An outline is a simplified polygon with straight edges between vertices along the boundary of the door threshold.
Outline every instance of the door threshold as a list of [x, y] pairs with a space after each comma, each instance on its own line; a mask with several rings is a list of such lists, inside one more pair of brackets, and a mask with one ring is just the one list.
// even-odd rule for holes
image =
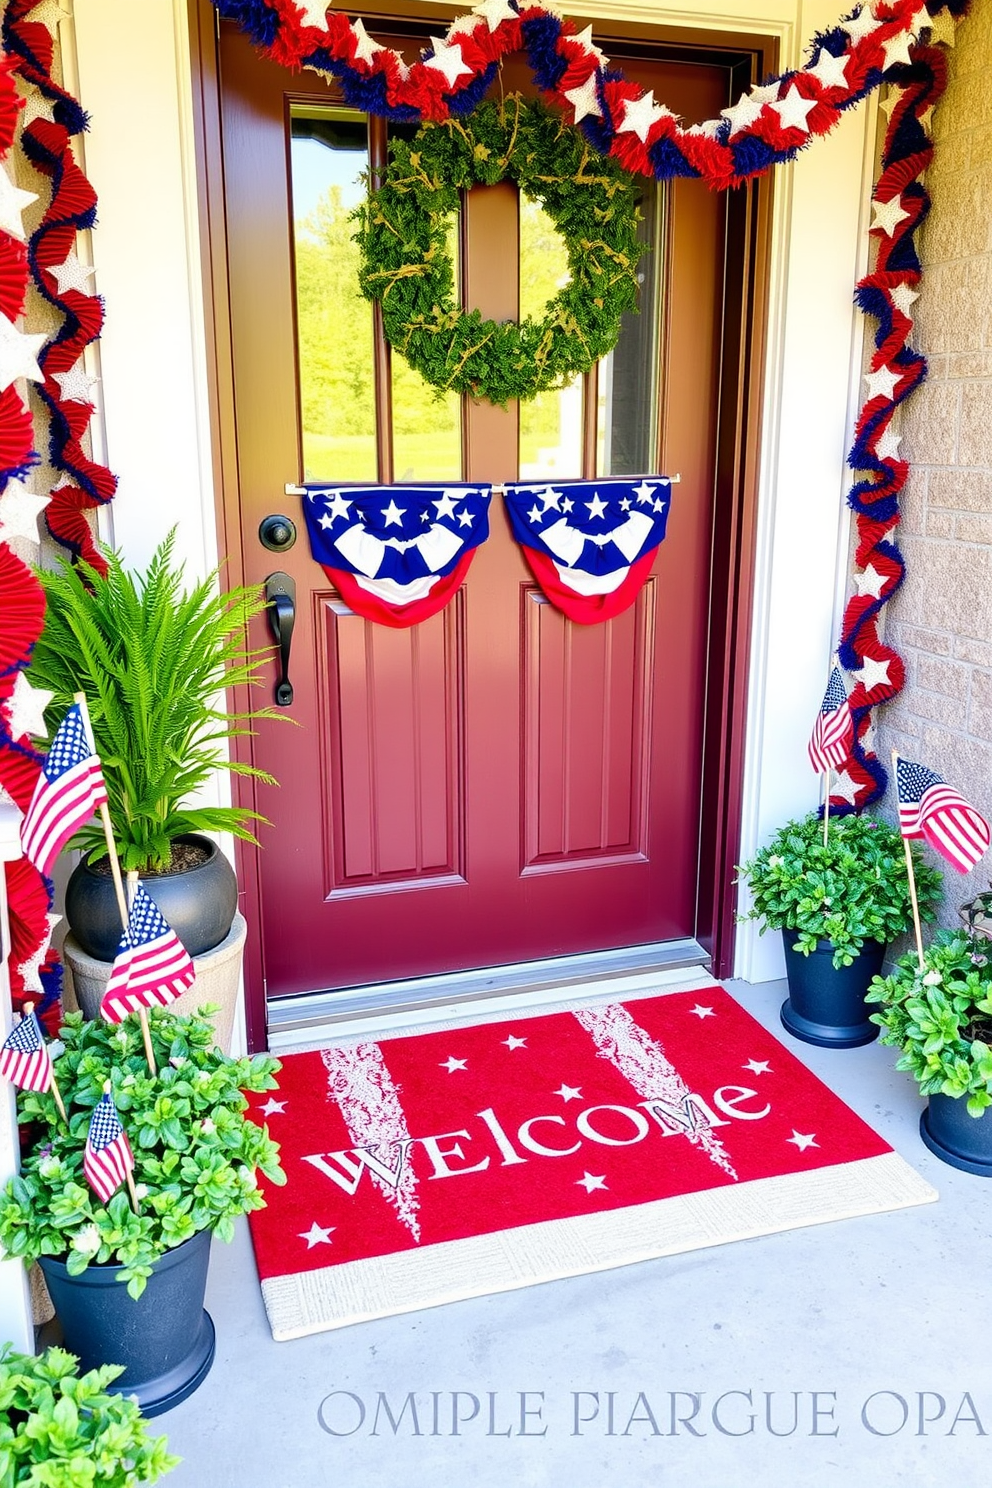
[[655, 978], [687, 968], [709, 967], [711, 958], [695, 939], [687, 938], [614, 950], [582, 954], [272, 999], [268, 1003], [268, 1043], [274, 1052], [329, 1037], [375, 1032], [461, 1013], [504, 1009], [509, 1012], [551, 1001], [564, 987], [581, 987], [585, 995], [596, 996], [614, 990], [639, 990]]

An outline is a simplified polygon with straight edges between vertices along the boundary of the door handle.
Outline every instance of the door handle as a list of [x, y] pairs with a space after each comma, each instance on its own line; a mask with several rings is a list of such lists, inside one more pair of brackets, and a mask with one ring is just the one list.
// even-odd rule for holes
[[294, 690], [289, 678], [289, 668], [291, 647], [296, 615], [296, 582], [291, 576], [283, 572], [275, 572], [265, 580], [265, 596], [270, 627], [279, 649], [280, 674], [275, 687], [275, 703], [282, 708], [293, 704]]

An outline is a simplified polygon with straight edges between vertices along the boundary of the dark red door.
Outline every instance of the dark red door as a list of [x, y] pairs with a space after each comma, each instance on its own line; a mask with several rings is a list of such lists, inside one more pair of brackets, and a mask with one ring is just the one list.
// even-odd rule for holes
[[[272, 511], [300, 517], [283, 492], [321, 447], [299, 423], [311, 417], [308, 388], [301, 393], [297, 346], [309, 344], [294, 276], [289, 133], [296, 117], [316, 131], [352, 128], [325, 80], [263, 63], [233, 27], [221, 27], [223, 135], [242, 555], [248, 582], [283, 569], [296, 580], [298, 599], [292, 662], [295, 727], [261, 724], [252, 757], [282, 783], [258, 796], [270, 820], [258, 858], [262, 955], [269, 997], [691, 936], [695, 930], [718, 390], [724, 208], [702, 183], [680, 181], [645, 204], [654, 223], [656, 296], [643, 323], [626, 328], [628, 352], [561, 407], [559, 430], [579, 408], [572, 476], [624, 469], [624, 440], [648, 452], [645, 468], [680, 473], [666, 538], [648, 583], [633, 608], [602, 626], [576, 627], [542, 599], [513, 540], [498, 495], [492, 503], [491, 534], [448, 610], [409, 631], [385, 630], [350, 613], [300, 541], [278, 557], [260, 545], [258, 525]], [[463, 209], [461, 273], [465, 303], [504, 318], [517, 317], [519, 293], [519, 208], [513, 187], [471, 191]], [[461, 474], [467, 479], [509, 480], [537, 459], [519, 411], [467, 402], [460, 415]], [[687, 117], [709, 118], [727, 102], [727, 74], [717, 67], [640, 59], [622, 65]], [[388, 403], [396, 390], [382, 347], [371, 337], [379, 479], [401, 478], [419, 435], [403, 435]], [[362, 435], [346, 435], [339, 447], [343, 480]], [[623, 419], [639, 398], [640, 433]], [[381, 125], [370, 130], [372, 157], [381, 146]]]

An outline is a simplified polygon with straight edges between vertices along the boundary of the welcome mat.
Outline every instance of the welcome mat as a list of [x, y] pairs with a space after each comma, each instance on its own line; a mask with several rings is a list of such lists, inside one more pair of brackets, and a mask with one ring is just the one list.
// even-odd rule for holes
[[268, 1207], [249, 1216], [259, 1274], [273, 1336], [279, 1340], [437, 1304], [807, 1225], [930, 1202], [938, 1195], [869, 1127], [716, 984], [621, 1002], [343, 1045], [284, 1057], [278, 1091], [251, 1100], [254, 1111], [280, 1143], [288, 1184], [265, 1189]]

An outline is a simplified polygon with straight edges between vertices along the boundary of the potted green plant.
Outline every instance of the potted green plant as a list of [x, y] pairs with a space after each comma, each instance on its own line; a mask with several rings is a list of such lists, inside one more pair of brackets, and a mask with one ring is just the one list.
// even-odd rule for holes
[[106, 1389], [122, 1371], [112, 1364], [80, 1375], [75, 1357], [62, 1349], [52, 1347], [39, 1357], [18, 1354], [6, 1346], [0, 1351], [0, 1482], [4, 1487], [54, 1485], [60, 1488], [131, 1488], [154, 1483], [178, 1465], [179, 1459], [168, 1454], [165, 1437], [149, 1438], [138, 1403]]
[[[790, 994], [781, 1011], [783, 1026], [803, 1041], [826, 1047], [853, 1048], [879, 1037], [863, 1001], [866, 990], [882, 965], [886, 945], [913, 924], [903, 839], [897, 829], [867, 815], [851, 815], [831, 820], [826, 843], [821, 819], [814, 813], [785, 825], [739, 872], [751, 895], [751, 907], [739, 918], [762, 921], [762, 928], [782, 931]], [[927, 864], [914, 844], [913, 853], [921, 918], [932, 921], [942, 882], [940, 871]]]
[[[211, 1237], [232, 1238], [235, 1218], [264, 1205], [256, 1174], [283, 1183], [277, 1148], [265, 1128], [246, 1118], [246, 1092], [272, 1089], [279, 1062], [264, 1054], [234, 1060], [217, 1049], [209, 1019], [155, 1008], [147, 1015], [158, 1074], [150, 1074], [138, 1021], [132, 1017], [115, 1026], [74, 1013], [66, 1016], [53, 1072], [69, 1121], [60, 1117], [53, 1092], [18, 1092], [18, 1118], [29, 1134], [18, 1175], [10, 1179], [0, 1195], [0, 1246], [7, 1255], [41, 1265], [68, 1346], [88, 1369], [108, 1363], [123, 1364], [124, 1372], [116, 1388], [136, 1395], [146, 1414], [156, 1414], [185, 1398], [205, 1377], [213, 1358], [214, 1329], [203, 1303]], [[133, 1155], [134, 1201], [123, 1185], [104, 1203], [86, 1180], [84, 1159], [91, 1116], [107, 1085]]]
[[[174, 532], [160, 545], [143, 575], [127, 572], [118, 554], [106, 552], [107, 574], [69, 563], [38, 573], [46, 598], [45, 625], [32, 657], [29, 681], [53, 693], [48, 717], [59, 720], [78, 692], [84, 693], [107, 788], [110, 817], [122, 870], [138, 870], [147, 890], [194, 959], [213, 955], [209, 967], [197, 966], [199, 985], [191, 997], [226, 1003], [228, 1035], [245, 927], [237, 913], [238, 891], [233, 868], [206, 832], [228, 832], [254, 842], [251, 826], [258, 813], [239, 807], [192, 804], [191, 798], [221, 769], [272, 782], [263, 772], [228, 759], [223, 746], [259, 718], [283, 716], [268, 708], [233, 714], [224, 706], [223, 689], [253, 683], [266, 652], [245, 650], [245, 624], [264, 604], [260, 589], [218, 590], [216, 573], [187, 589], [173, 560]], [[86, 854], [68, 881], [65, 910], [70, 933], [65, 955], [81, 1005], [94, 1017], [118, 946], [122, 926], [101, 822], [96, 818], [72, 840]]]
[[870, 1017], [882, 1030], [881, 1041], [902, 1050], [896, 1067], [912, 1073], [928, 1103], [920, 1118], [921, 1135], [928, 1148], [952, 1167], [992, 1178], [992, 965], [988, 941], [959, 930], [940, 930], [925, 951], [922, 969], [916, 951], [901, 957], [891, 975], [874, 979], [866, 1000], [879, 1008]]

